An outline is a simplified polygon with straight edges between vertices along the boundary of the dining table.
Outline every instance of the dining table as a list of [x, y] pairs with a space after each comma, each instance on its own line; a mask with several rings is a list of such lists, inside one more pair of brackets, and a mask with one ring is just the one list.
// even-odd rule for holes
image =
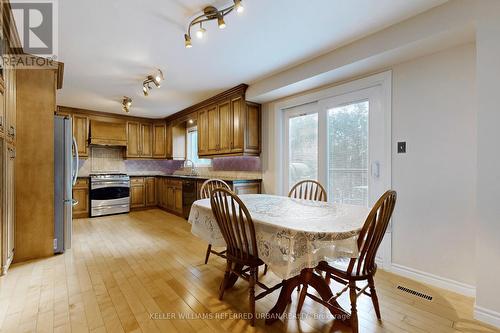
[[[359, 257], [357, 238], [370, 211], [367, 207], [355, 205], [298, 199], [281, 196], [264, 194], [247, 194], [239, 196], [251, 215], [254, 224], [258, 251], [258, 255], [272, 273], [282, 280], [281, 292], [276, 303], [266, 316], [266, 324], [270, 324], [280, 319], [286, 307], [290, 303], [293, 291], [297, 286], [306, 284], [316, 290], [321, 299], [329, 304], [328, 308], [335, 318], [349, 323], [350, 314], [337, 303], [327, 282], [313, 270], [320, 262]], [[226, 244], [211, 209], [210, 199], [201, 199], [193, 203], [188, 220], [191, 224], [191, 233], [215, 247], [225, 247]], [[232, 287], [238, 278], [235, 273], [226, 288]]]

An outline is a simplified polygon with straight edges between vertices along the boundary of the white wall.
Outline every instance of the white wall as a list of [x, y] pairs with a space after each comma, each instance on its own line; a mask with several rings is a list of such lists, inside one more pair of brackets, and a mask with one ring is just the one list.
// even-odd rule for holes
[[[392, 122], [393, 148], [392, 161], [392, 186], [398, 193], [397, 207], [394, 213], [392, 245], [392, 259], [393, 263], [471, 285], [475, 285], [475, 271], [470, 268], [475, 259], [475, 235], [476, 155], [476, 93], [475, 70], [475, 44], [468, 44], [398, 65], [393, 67], [393, 99]], [[407, 154], [396, 154], [397, 141], [407, 141]]]
[[500, 295], [498, 282], [500, 273], [500, 177], [498, 173], [500, 169], [500, 155], [498, 146], [500, 142], [500, 110], [499, 106], [500, 86], [500, 0], [484, 0], [479, 14], [482, 19], [478, 21], [477, 34], [477, 60], [478, 104], [478, 177], [477, 196], [479, 220], [477, 227], [476, 255], [477, 293], [475, 315], [479, 319], [500, 327]]
[[[476, 141], [475, 44], [467, 44], [397, 65], [393, 67], [392, 146], [392, 183], [398, 194], [398, 201], [394, 215], [392, 243], [393, 249], [393, 263], [470, 285], [475, 285], [475, 273], [468, 264], [475, 261], [475, 231]], [[263, 188], [266, 193], [279, 193], [282, 175], [281, 156], [277, 156], [275, 147], [280, 145], [280, 125], [274, 110], [274, 103], [264, 104], [263, 139]], [[407, 155], [395, 154], [396, 141], [407, 141]]]

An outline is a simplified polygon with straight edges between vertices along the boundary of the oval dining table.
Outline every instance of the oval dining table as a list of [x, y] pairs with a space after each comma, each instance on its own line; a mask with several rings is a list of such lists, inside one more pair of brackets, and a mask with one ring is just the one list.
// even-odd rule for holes
[[[322, 261], [329, 261], [341, 258], [358, 258], [357, 237], [370, 210], [362, 206], [297, 199], [280, 196], [261, 194], [249, 194], [239, 196], [251, 214], [254, 223], [259, 257], [275, 275], [282, 279], [281, 290], [276, 304], [266, 315], [266, 324], [270, 324], [280, 319], [286, 307], [290, 303], [293, 290], [301, 284], [307, 284], [316, 290], [323, 301], [329, 304], [328, 308], [334, 317], [348, 324], [350, 316], [335, 300], [328, 284], [323, 278], [314, 272], [314, 268]], [[214, 246], [224, 247], [226, 244], [211, 209], [210, 199], [202, 199], [193, 203], [188, 220], [192, 225], [191, 230], [192, 234]], [[228, 288], [233, 286], [238, 277], [234, 273]]]

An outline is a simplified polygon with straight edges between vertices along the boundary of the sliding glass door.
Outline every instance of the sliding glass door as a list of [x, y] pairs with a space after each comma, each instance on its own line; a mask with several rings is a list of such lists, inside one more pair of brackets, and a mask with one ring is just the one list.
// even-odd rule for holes
[[286, 193], [298, 180], [313, 179], [320, 181], [327, 189], [329, 202], [369, 206], [389, 187], [390, 182], [383, 170], [388, 164], [387, 158], [386, 135], [387, 130], [384, 112], [381, 108], [381, 87], [373, 87], [321, 100], [317, 102], [292, 108], [285, 110], [285, 177], [284, 181]]

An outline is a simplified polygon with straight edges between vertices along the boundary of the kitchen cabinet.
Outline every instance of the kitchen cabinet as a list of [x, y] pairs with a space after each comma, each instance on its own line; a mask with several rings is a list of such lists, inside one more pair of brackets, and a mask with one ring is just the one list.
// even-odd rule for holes
[[127, 143], [126, 158], [153, 158], [153, 124], [149, 123], [144, 123], [138, 122], [130, 121], [126, 123], [127, 135]]
[[173, 156], [173, 128], [172, 124], [167, 124], [166, 127], [166, 158], [172, 158]]
[[135, 158], [140, 157], [140, 124], [137, 122], [127, 122], [127, 149], [126, 153], [127, 157], [131, 158]]
[[140, 142], [141, 146], [141, 157], [153, 158], [153, 124], [141, 123], [141, 138]]
[[85, 158], [89, 156], [89, 139], [88, 141], [89, 134], [88, 121], [89, 123], [88, 117], [80, 115], [72, 115], [73, 123], [73, 137], [75, 138], [78, 148], [78, 153], [79, 157]]
[[156, 191], [157, 195], [158, 206], [172, 213], [177, 215], [182, 216], [183, 212], [183, 196], [182, 187], [183, 181], [181, 180], [171, 179], [167, 177], [158, 177], [157, 182], [158, 190]]
[[73, 187], [72, 193], [73, 195], [73, 199], [78, 202], [73, 208], [73, 218], [85, 218], [89, 217], [89, 209], [90, 205], [89, 198], [89, 178], [78, 178], [76, 183]]
[[17, 137], [15, 141], [16, 156], [15, 163], [15, 243], [14, 263], [33, 259], [51, 256], [54, 254], [54, 185], [54, 112], [56, 108], [56, 88], [60, 86], [61, 73], [59, 69], [53, 68], [45, 69], [16, 69], [16, 115]]
[[208, 104], [198, 108], [197, 122], [198, 132], [198, 155], [205, 157], [230, 156], [240, 156], [244, 155], [259, 156], [261, 149], [261, 108], [259, 104], [249, 102], [244, 100], [244, 93], [240, 91], [229, 95], [224, 93], [220, 98], [214, 97], [210, 99]]
[[153, 158], [167, 158], [167, 129], [165, 123], [154, 123], [153, 126]]
[[220, 120], [217, 105], [212, 105], [207, 108], [207, 117], [208, 121], [207, 128], [207, 138], [208, 142], [207, 147], [207, 154], [216, 154], [219, 150], [220, 135], [219, 128], [219, 124]]
[[157, 204], [156, 191], [156, 181], [155, 177], [148, 177], [146, 178], [145, 179], [145, 188], [146, 202], [146, 206], [149, 207], [156, 206]]
[[261, 192], [261, 181], [233, 181], [231, 185], [232, 185], [232, 189], [237, 195], [248, 194], [260, 194]]
[[131, 177], [130, 182], [130, 209], [138, 208], [142, 208], [146, 207], [146, 195], [144, 177]]

